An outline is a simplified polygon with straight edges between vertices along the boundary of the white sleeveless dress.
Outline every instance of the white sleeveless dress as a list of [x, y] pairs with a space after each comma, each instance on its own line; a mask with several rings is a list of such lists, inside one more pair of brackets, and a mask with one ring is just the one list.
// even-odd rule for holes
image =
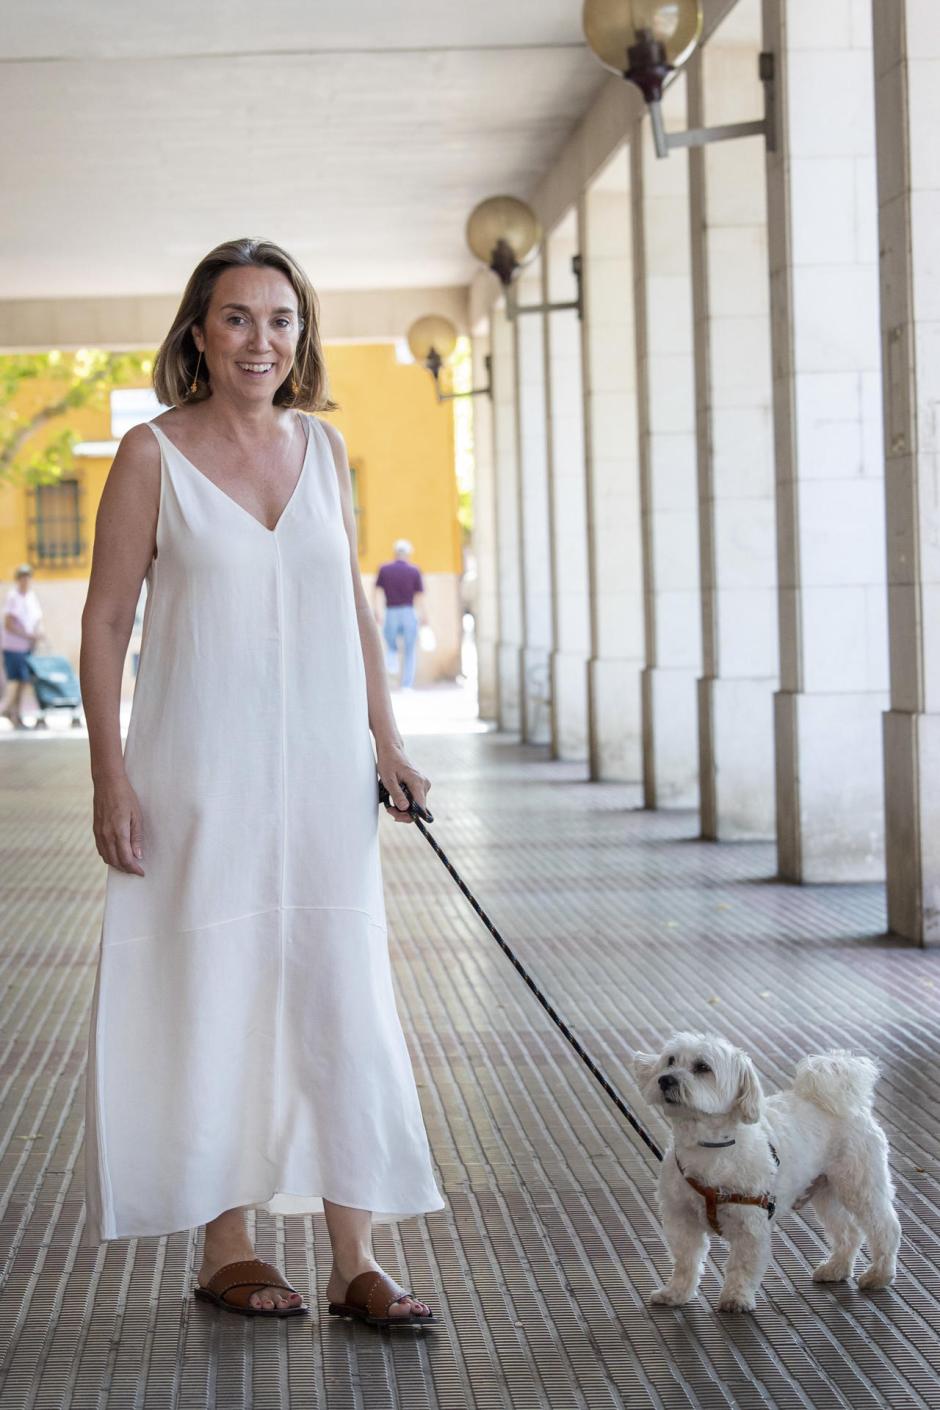
[[368, 723], [366, 684], [332, 445], [320, 421], [309, 416], [304, 469], [274, 531], [269, 530], [198, 470], [157, 426], [150, 425], [162, 449], [157, 554], [149, 567], [139, 668], [124, 755], [128, 775], [141, 803], [144, 878], [109, 867], [89, 1035], [84, 1158], [88, 1243], [193, 1228], [236, 1206], [253, 1205], [281, 1214], [322, 1209], [322, 1198], [394, 1218], [441, 1209], [411, 1064], [397, 1012], [389, 964], [378, 833], [377, 777]]

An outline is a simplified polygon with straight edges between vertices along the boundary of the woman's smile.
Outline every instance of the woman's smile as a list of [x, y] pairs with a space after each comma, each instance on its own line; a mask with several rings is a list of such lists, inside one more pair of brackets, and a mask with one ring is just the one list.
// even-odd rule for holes
[[244, 362], [240, 361], [235, 364], [248, 375], [254, 377], [263, 377], [272, 371], [274, 367], [274, 362]]

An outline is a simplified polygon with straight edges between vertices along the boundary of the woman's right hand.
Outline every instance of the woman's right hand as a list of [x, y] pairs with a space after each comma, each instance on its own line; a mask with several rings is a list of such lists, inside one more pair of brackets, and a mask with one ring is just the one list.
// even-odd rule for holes
[[112, 780], [98, 780], [94, 785], [93, 827], [98, 853], [107, 864], [123, 871], [145, 876], [141, 863], [142, 846], [141, 808], [136, 794], [126, 776]]

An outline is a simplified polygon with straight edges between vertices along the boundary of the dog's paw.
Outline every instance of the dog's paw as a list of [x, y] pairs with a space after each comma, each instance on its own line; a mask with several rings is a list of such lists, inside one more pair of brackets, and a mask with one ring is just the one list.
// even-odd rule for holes
[[851, 1269], [844, 1261], [831, 1258], [819, 1264], [814, 1270], [812, 1276], [814, 1282], [839, 1282], [844, 1281], [851, 1276]]
[[739, 1313], [746, 1313], [754, 1311], [756, 1304], [754, 1296], [742, 1293], [737, 1295], [731, 1294], [722, 1296], [717, 1308], [720, 1312]]
[[888, 1267], [880, 1267], [873, 1264], [858, 1277], [857, 1287], [862, 1290], [874, 1290], [886, 1287], [893, 1283], [895, 1276], [895, 1269]]
[[652, 1293], [649, 1298], [649, 1303], [653, 1305], [678, 1306], [693, 1300], [695, 1293], [682, 1289], [677, 1289], [667, 1285]]

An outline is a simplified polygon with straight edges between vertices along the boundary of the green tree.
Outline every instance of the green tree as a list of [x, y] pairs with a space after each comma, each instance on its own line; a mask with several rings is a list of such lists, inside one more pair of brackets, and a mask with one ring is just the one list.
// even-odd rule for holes
[[[74, 352], [52, 351], [0, 357], [0, 482], [21, 477], [28, 484], [55, 482], [71, 465], [74, 445], [84, 437], [68, 423], [69, 414], [81, 408], [105, 405], [111, 387], [137, 381], [149, 374], [153, 363], [152, 353], [112, 352], [96, 349], [80, 349]], [[21, 392], [31, 382], [42, 382], [49, 395], [38, 405], [25, 412], [20, 409]], [[64, 423], [45, 445], [37, 445], [33, 439], [40, 429], [63, 417]]]

